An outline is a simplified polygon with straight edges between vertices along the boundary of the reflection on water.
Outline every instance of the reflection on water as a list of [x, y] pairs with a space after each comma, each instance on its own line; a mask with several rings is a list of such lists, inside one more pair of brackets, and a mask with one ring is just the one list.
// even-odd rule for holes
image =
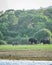
[[24, 60], [0, 60], [0, 65], [52, 65], [52, 61], [36, 61]]

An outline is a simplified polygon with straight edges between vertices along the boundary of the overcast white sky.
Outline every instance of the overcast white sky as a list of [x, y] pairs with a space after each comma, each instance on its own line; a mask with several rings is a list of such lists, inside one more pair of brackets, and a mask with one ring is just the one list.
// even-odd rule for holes
[[37, 9], [41, 7], [45, 7], [52, 6], [52, 0], [0, 0], [0, 10], [12, 9], [16, 9], [14, 10], [19, 9]]

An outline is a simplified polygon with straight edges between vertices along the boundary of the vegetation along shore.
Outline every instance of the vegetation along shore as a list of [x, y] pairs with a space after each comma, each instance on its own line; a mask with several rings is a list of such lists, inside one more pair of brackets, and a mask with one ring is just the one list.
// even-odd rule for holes
[[15, 60], [52, 60], [52, 45], [46, 45], [48, 44], [44, 45], [13, 45], [15, 46], [11, 45], [1, 45], [0, 48], [0, 59], [8, 59], [12, 60], [10, 59]]

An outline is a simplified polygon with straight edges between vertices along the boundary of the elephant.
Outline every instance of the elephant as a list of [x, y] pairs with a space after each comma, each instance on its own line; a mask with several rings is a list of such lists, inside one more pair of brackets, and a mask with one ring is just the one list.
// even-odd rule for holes
[[46, 39], [44, 39], [40, 41], [41, 43], [46, 44], [50, 44], [50, 40]]
[[31, 38], [29, 38], [29, 43], [30, 41], [32, 45], [33, 43], [36, 44], [37, 44], [37, 39]]

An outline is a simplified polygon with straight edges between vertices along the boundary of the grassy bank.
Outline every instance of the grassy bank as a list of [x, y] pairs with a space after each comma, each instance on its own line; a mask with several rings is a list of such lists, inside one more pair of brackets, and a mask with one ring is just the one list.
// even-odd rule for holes
[[0, 45], [0, 51], [5, 50], [47, 50], [45, 49], [49, 50], [52, 50], [52, 44], [47, 45], [49, 44], [44, 45], [40, 44], [39, 44], [35, 45], [13, 45], [15, 46], [11, 45]]
[[12, 59], [19, 60], [19, 59], [22, 60], [20, 59], [25, 60], [23, 59], [28, 60], [52, 60], [52, 44], [48, 45], [48, 44], [45, 45], [39, 44], [35, 45], [13, 45], [15, 46], [11, 45], [0, 45], [0, 59], [10, 59], [14, 60]]

